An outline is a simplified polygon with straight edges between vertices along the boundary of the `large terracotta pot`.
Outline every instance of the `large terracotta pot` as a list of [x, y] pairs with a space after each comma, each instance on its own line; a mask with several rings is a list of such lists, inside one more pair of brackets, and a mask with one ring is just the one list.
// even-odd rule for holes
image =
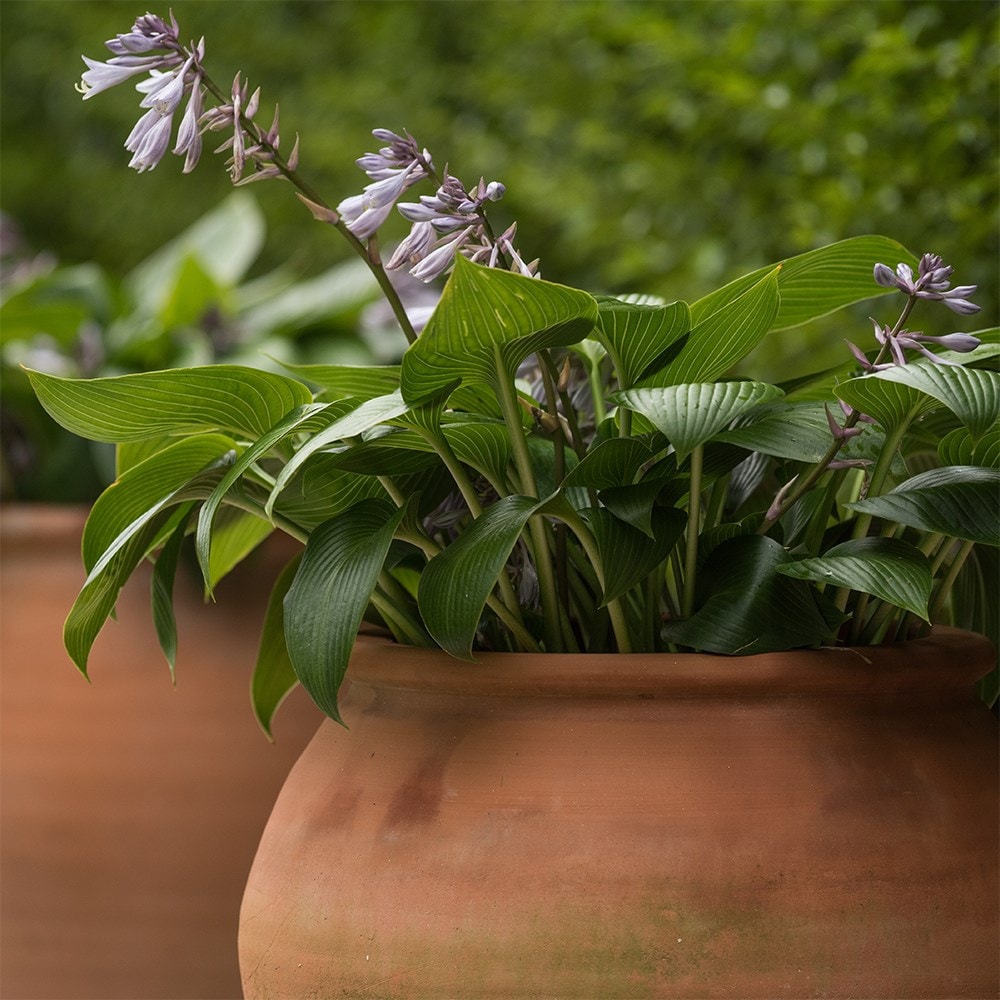
[[343, 710], [350, 731], [325, 723], [293, 769], [269, 820], [252, 869], [241, 912], [240, 961], [246, 998], [566, 998], [991, 997], [998, 991], [997, 720], [973, 697], [972, 684], [991, 667], [992, 648], [981, 637], [951, 632], [897, 647], [726, 658], [706, 655], [568, 656], [481, 655], [479, 664], [463, 664], [431, 651], [371, 643], [354, 653]]
[[93, 648], [90, 685], [80, 677], [62, 646], [62, 624], [84, 578], [79, 545], [86, 513], [83, 508], [4, 505], [0, 511], [0, 690], [2, 705], [0, 760], [0, 998], [82, 1000], [234, 1000], [240, 993], [236, 938], [240, 900], [260, 834], [284, 778], [320, 722], [320, 714], [302, 691], [292, 696], [277, 718], [275, 747], [266, 741], [253, 719], [248, 690], [269, 583], [288, 553], [269, 545], [219, 587], [218, 605], [206, 609], [196, 572], [179, 572], [175, 590], [180, 641], [174, 689], [151, 622], [148, 574], [144, 570], [121, 592], [117, 621], [108, 624]]

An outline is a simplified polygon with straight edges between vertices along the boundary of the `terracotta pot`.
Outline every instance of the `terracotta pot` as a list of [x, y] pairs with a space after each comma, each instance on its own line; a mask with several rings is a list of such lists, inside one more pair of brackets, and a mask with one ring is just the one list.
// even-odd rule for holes
[[898, 647], [725, 658], [705, 655], [569, 656], [482, 655], [478, 664], [459, 663], [435, 652], [383, 644], [356, 650], [342, 707], [350, 731], [325, 723], [289, 776], [267, 825], [240, 911], [240, 961], [246, 998], [523, 998], [990, 997], [997, 992], [997, 721], [972, 695], [972, 684], [992, 666], [986, 640], [954, 632]]
[[235, 941], [240, 901], [257, 842], [284, 777], [320, 722], [320, 712], [298, 691], [278, 715], [275, 746], [265, 741], [253, 718], [247, 691], [269, 582], [286, 553], [269, 548], [220, 587], [217, 606], [205, 608], [195, 572], [177, 574], [176, 607], [180, 632], [176, 690], [157, 645], [150, 615], [148, 576], [142, 573], [122, 591], [117, 621], [107, 624], [91, 657], [91, 685], [81, 678], [62, 647], [62, 624], [84, 578], [80, 555], [83, 508], [5, 505], [2, 509], [0, 685], [2, 692], [2, 769], [0, 935], [0, 996], [7, 998], [233, 1000], [241, 992]]

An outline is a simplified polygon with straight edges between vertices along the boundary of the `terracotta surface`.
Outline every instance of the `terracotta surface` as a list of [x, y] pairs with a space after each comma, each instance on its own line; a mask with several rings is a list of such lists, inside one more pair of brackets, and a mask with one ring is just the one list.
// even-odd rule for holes
[[970, 691], [973, 681], [990, 668], [991, 649], [977, 637], [956, 634], [899, 648], [756, 657], [482, 657], [479, 666], [385, 643], [356, 650], [343, 710], [351, 732], [326, 722], [293, 770], [268, 822], [241, 911], [240, 961], [247, 998], [635, 998], [994, 997], [997, 993], [997, 723]]
[[179, 679], [174, 691], [152, 629], [146, 579], [127, 586], [119, 606], [119, 620], [106, 626], [93, 653], [89, 686], [62, 651], [61, 626], [83, 577], [79, 555], [82, 511], [3, 507], [0, 558], [0, 690], [2, 713], [0, 995], [5, 999], [233, 1000], [240, 996], [236, 943], [239, 903], [257, 841], [285, 775], [318, 724], [320, 714], [300, 691], [278, 713], [275, 747], [260, 734], [249, 706], [248, 689], [267, 584], [277, 567], [267, 559], [256, 559], [249, 571], [219, 587], [218, 606], [205, 608], [193, 574], [178, 575]]

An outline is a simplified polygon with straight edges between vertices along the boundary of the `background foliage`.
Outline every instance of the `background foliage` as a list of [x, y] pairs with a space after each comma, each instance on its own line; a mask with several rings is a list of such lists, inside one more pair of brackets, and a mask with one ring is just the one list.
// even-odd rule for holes
[[[541, 258], [544, 277], [603, 292], [640, 291], [693, 300], [732, 276], [840, 238], [881, 231], [919, 253], [931, 249], [955, 264], [961, 283], [977, 282], [988, 326], [997, 312], [998, 5], [992, 2], [672, 2], [605, 0], [476, 2], [176, 2], [172, 5], [184, 35], [207, 37], [208, 64], [223, 84], [239, 69], [263, 87], [264, 117], [280, 102], [284, 133], [301, 132], [303, 172], [332, 202], [360, 190], [364, 179], [352, 160], [372, 145], [371, 127], [406, 128], [470, 184], [483, 174], [508, 186], [495, 221], [519, 220], [519, 247]], [[19, 224], [27, 248], [52, 251], [63, 263], [94, 262], [115, 280], [222, 200], [230, 186], [221, 162], [207, 154], [193, 176], [182, 179], [175, 157], [142, 177], [128, 170], [122, 143], [138, 113], [136, 95], [126, 85], [83, 104], [72, 90], [82, 68], [80, 53], [103, 58], [102, 40], [126, 29], [145, 7], [118, 1], [5, 0], [0, 8], [0, 83], [3, 89], [0, 208]], [[283, 184], [265, 183], [250, 189], [263, 211], [268, 235], [249, 277], [281, 267], [297, 280], [320, 274], [348, 253], [328, 229], [311, 224]], [[817, 366], [815, 340], [779, 346], [805, 367]], [[840, 358], [840, 331], [827, 347]]]

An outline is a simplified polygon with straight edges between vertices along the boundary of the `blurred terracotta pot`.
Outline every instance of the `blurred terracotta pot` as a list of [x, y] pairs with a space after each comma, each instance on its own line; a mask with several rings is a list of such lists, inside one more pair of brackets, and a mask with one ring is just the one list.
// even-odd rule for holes
[[0, 996], [25, 1000], [56, 997], [101, 1000], [235, 998], [241, 989], [235, 942], [240, 901], [259, 836], [284, 778], [320, 722], [320, 713], [302, 692], [295, 692], [277, 717], [277, 746], [267, 743], [253, 718], [248, 690], [269, 583], [290, 553], [269, 544], [220, 585], [217, 606], [206, 609], [196, 572], [178, 573], [175, 590], [180, 635], [176, 689], [172, 685], [151, 622], [148, 574], [140, 573], [120, 595], [117, 621], [108, 624], [95, 645], [90, 666], [92, 685], [81, 678], [62, 646], [62, 624], [85, 577], [80, 554], [84, 508], [4, 505], [0, 511], [0, 602], [2, 609], [0, 652], [2, 803], [0, 841]]
[[927, 640], [881, 649], [809, 651], [733, 659], [705, 655], [569, 656], [482, 655], [478, 664], [459, 663], [433, 651], [370, 643], [356, 650], [342, 707], [350, 732], [326, 722], [289, 775], [260, 843], [241, 909], [240, 960], [246, 998], [369, 996], [384, 998], [691, 997], [988, 997], [997, 992], [997, 721], [973, 695], [972, 685], [991, 668], [992, 651], [985, 639], [947, 631]]

